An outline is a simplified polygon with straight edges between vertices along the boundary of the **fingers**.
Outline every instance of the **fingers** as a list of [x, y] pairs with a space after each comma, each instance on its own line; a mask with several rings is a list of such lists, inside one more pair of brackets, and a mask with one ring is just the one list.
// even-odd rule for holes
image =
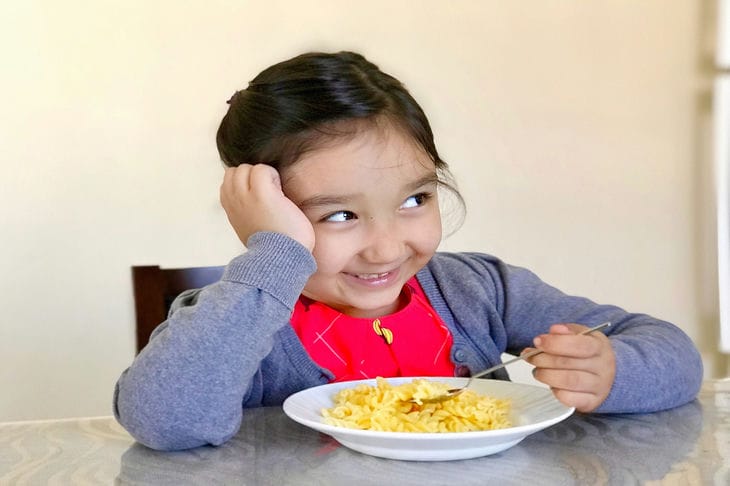
[[226, 168], [220, 190], [221, 196], [221, 202], [230, 202], [236, 198], [247, 197], [251, 194], [260, 197], [266, 194], [270, 189], [281, 190], [281, 184], [278, 172], [273, 167], [263, 164], [252, 165], [246, 164], [242, 164], [236, 167]]
[[580, 412], [591, 412], [601, 405], [608, 395], [613, 381], [613, 376], [604, 376], [589, 371], [572, 369], [550, 369], [536, 367], [533, 372], [535, 379], [548, 385], [556, 398], [566, 406], [574, 407]]
[[[278, 181], [278, 175], [273, 168], [262, 164], [254, 165], [242, 164], [238, 166], [226, 169], [220, 189], [220, 202], [226, 213], [230, 223], [242, 242], [246, 244], [248, 237], [260, 228], [262, 221], [266, 215], [267, 200], [272, 200], [271, 196], [266, 196], [267, 190], [259, 186], [264, 185], [274, 187], [272, 180]], [[275, 175], [271, 175], [272, 170]]]
[[550, 386], [557, 399], [568, 406], [572, 406], [582, 412], [592, 411], [600, 405], [609, 394], [615, 375], [615, 357], [609, 338], [602, 333], [579, 334], [589, 328], [576, 324], [557, 324], [550, 327], [550, 333], [537, 336], [534, 340], [534, 346], [544, 352], [527, 360], [536, 367], [532, 373], [537, 380]]
[[226, 169], [220, 189], [220, 201], [234, 230], [245, 246], [251, 234], [260, 231], [269, 231], [285, 234], [300, 242], [311, 251], [314, 245], [314, 231], [312, 225], [301, 210], [283, 194], [279, 173], [273, 167], [263, 164], [250, 165], [242, 164], [236, 167]]
[[[581, 335], [580, 333], [588, 329], [588, 327], [576, 324], [556, 324], [550, 327], [550, 333], [540, 335], [535, 338], [533, 342], [536, 348], [540, 349], [549, 355], [555, 355], [578, 358], [586, 358], [597, 355], [603, 347], [609, 342], [608, 338], [602, 333], [598, 332]], [[542, 359], [544, 360], [544, 355], [538, 355], [535, 361], [530, 361], [535, 364]]]
[[578, 412], [585, 413], [593, 412], [604, 400], [592, 393], [584, 393], [567, 390], [551, 388], [551, 390], [558, 401], [569, 407], [574, 407]]
[[598, 387], [601, 383], [601, 377], [598, 375], [589, 371], [570, 369], [572, 370], [543, 368], [536, 367], [534, 372], [535, 378], [544, 383], [549, 384], [552, 388], [576, 392], [586, 393], [590, 393]]
[[227, 211], [231, 207], [236, 199], [238, 194], [250, 191], [249, 176], [251, 166], [242, 163], [242, 165], [225, 169], [223, 181], [220, 188], [220, 201], [222, 205]]
[[593, 366], [589, 357], [575, 357], [544, 353], [541, 354], [529, 359], [529, 362], [538, 368], [543, 369], [572, 370], [592, 372]]

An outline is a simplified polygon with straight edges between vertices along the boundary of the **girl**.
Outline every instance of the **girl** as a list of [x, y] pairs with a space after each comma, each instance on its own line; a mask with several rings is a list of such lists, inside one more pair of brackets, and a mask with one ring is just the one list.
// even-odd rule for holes
[[[505, 350], [517, 353], [532, 345], [546, 352], [531, 359], [537, 379], [550, 386], [557, 399], [581, 412], [651, 412], [692, 401], [701, 385], [702, 367], [698, 352], [683, 331], [666, 322], [561, 293], [525, 269], [511, 266], [490, 255], [435, 253], [441, 238], [439, 198], [451, 193], [460, 200], [445, 163], [438, 154], [426, 116], [402, 84], [356, 53], [343, 52], [334, 54], [308, 53], [267, 68], [233, 98], [216, 136], [220, 155], [227, 167], [219, 195], [232, 227], [248, 251], [230, 261], [220, 282], [181, 295], [148, 344], [119, 379], [115, 394], [115, 417], [140, 442], [156, 449], [181, 449], [225, 442], [237, 432], [245, 408], [279, 404], [293, 392], [334, 381], [397, 376], [464, 376], [496, 364]], [[576, 335], [582, 330], [607, 320], [613, 324], [607, 334]], [[509, 379], [503, 369], [492, 378]]]

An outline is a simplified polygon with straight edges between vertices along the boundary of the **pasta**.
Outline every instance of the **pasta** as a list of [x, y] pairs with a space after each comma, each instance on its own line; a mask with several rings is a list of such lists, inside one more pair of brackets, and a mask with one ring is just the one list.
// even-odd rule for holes
[[322, 409], [322, 414], [327, 424], [349, 428], [380, 431], [403, 432], [459, 432], [500, 429], [511, 426], [509, 400], [486, 397], [468, 389], [451, 399], [438, 403], [419, 403], [422, 399], [443, 394], [450, 387], [444, 383], [418, 379], [395, 387], [379, 376], [374, 387], [362, 384], [355, 387], [341, 390], [333, 397], [334, 407]]

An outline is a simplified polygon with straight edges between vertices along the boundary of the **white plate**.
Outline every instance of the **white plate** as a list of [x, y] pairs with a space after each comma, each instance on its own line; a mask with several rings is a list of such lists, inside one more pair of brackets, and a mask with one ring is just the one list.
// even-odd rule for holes
[[[555, 399], [549, 389], [532, 385], [496, 380], [475, 379], [471, 386], [476, 392], [496, 398], [509, 398], [511, 402], [513, 427], [499, 430], [445, 433], [427, 433], [387, 432], [351, 429], [325, 424], [320, 410], [333, 406], [332, 396], [340, 390], [363, 384], [375, 386], [376, 380], [366, 380], [334, 383], [304, 390], [292, 395], [284, 401], [283, 410], [290, 418], [304, 425], [331, 436], [344, 446], [369, 455], [402, 460], [437, 461], [465, 459], [490, 455], [512, 447], [529, 435], [561, 421], [571, 415], [575, 409], [563, 405]], [[438, 377], [423, 377], [426, 379], [446, 383], [454, 387], [466, 384], [466, 378]], [[412, 381], [414, 377], [402, 378], [388, 378], [388, 382], [397, 385]]]

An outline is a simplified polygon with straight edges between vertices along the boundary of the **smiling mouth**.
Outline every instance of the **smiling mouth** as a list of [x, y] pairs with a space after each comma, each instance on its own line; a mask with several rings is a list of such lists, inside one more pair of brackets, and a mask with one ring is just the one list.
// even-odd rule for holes
[[376, 280], [381, 279], [389, 275], [392, 272], [384, 272], [383, 273], [379, 273], [357, 274], [351, 274], [355, 277], [359, 279], [366, 280]]

